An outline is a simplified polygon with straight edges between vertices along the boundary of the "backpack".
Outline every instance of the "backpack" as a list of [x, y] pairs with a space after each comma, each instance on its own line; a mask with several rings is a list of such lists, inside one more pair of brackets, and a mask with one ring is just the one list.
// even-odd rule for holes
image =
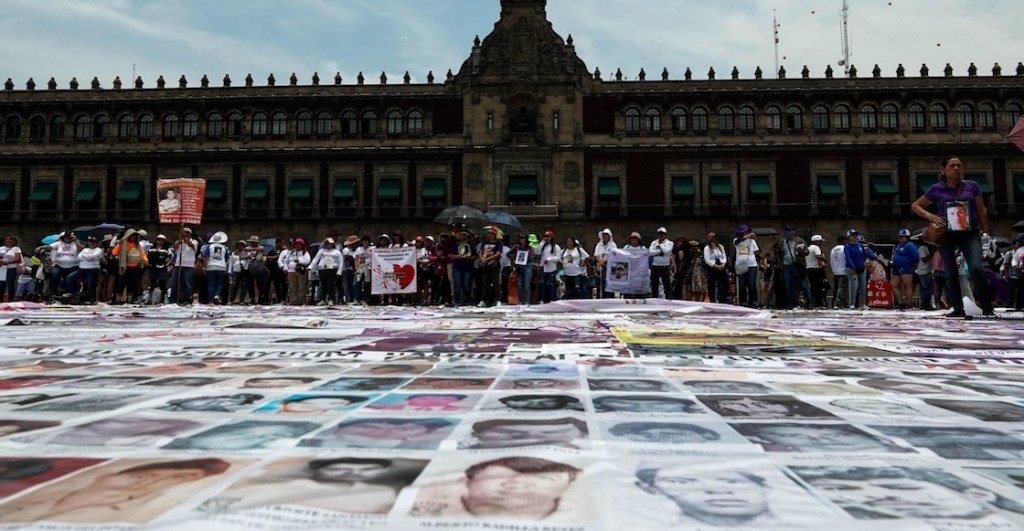
[[247, 269], [248, 273], [253, 276], [261, 276], [267, 273], [265, 258], [261, 256], [253, 259], [250, 262]]

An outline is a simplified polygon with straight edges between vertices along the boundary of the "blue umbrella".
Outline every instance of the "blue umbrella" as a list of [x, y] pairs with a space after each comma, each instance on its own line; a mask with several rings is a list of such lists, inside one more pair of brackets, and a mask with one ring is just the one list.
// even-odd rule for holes
[[42, 243], [48, 245], [55, 243], [59, 238], [59, 234], [53, 234], [43, 237], [41, 240]]
[[525, 229], [520, 221], [517, 217], [508, 213], [499, 211], [490, 211], [485, 213], [486, 217], [495, 225], [502, 229], [504, 232], [512, 234], [524, 233]]

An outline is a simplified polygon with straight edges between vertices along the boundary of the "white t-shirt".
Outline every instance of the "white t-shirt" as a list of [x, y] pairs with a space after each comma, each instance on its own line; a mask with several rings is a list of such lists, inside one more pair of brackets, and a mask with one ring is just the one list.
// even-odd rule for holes
[[296, 266], [301, 265], [308, 266], [311, 261], [309, 253], [304, 250], [300, 251], [292, 250], [286, 250], [281, 253], [278, 262], [282, 269], [288, 273], [292, 273], [296, 272]]
[[670, 240], [666, 238], [664, 241], [655, 240], [650, 244], [649, 251], [652, 258], [651, 265], [655, 267], [666, 267], [671, 265], [671, 261], [672, 251], [674, 247], [674, 243]]
[[17, 246], [13, 246], [8, 248], [4, 247], [0, 247], [0, 256], [6, 265], [0, 267], [0, 274], [2, 279], [6, 280], [6, 275], [9, 268], [17, 271], [18, 264], [16, 263], [16, 259], [19, 254], [21, 254], [21, 249]]
[[918, 252], [920, 259], [916, 267], [916, 273], [920, 276], [931, 275], [933, 269], [931, 257], [931, 252], [925, 244], [918, 247]]
[[844, 244], [838, 244], [830, 251], [830, 265], [833, 275], [838, 276], [845, 276], [848, 274], [848, 270], [846, 262], [845, 249]]
[[566, 249], [562, 251], [562, 263], [563, 271], [565, 276], [574, 277], [583, 274], [584, 270], [582, 266], [583, 260], [589, 257], [588, 253], [580, 247], [576, 247], [573, 249]]
[[228, 267], [228, 258], [230, 251], [225, 245], [217, 243], [204, 246], [203, 254], [207, 259], [206, 269], [213, 271], [226, 271]]
[[562, 249], [556, 244], [552, 246], [546, 245], [542, 247], [540, 256], [543, 269], [543, 272], [550, 273], [557, 271]]
[[704, 261], [708, 267], [713, 267], [717, 265], [726, 263], [726, 253], [723, 247], [720, 245], [714, 248], [710, 245], [706, 245], [703, 251]]
[[745, 265], [746, 270], [757, 268], [757, 254], [759, 247], [756, 241], [751, 238], [741, 238], [735, 246], [736, 256], [734, 266], [738, 269]]
[[807, 247], [808, 253], [805, 260], [807, 269], [820, 269], [821, 265], [819, 259], [822, 255], [821, 248], [816, 244], [813, 243]]
[[198, 242], [192, 239], [192, 247], [187, 246], [183, 240], [177, 251], [181, 257], [175, 256], [174, 265], [186, 268], [194, 268], [196, 260], [196, 246]]
[[101, 268], [101, 260], [104, 254], [103, 248], [98, 247], [88, 247], [82, 250], [78, 255], [79, 263], [79, 268], [82, 270], [95, 270]]
[[595, 258], [599, 258], [606, 257], [611, 252], [617, 250], [617, 246], [615, 242], [611, 240], [606, 244], [599, 241], [595, 247], [593, 255]]
[[342, 271], [343, 254], [342, 251], [336, 248], [332, 249], [321, 248], [311, 264], [311, 268], [318, 271], [323, 270], [331, 270]]
[[57, 241], [50, 245], [52, 250], [51, 257], [53, 263], [58, 266], [65, 269], [79, 266], [78, 255], [79, 251], [75, 242], [66, 243], [62, 241]]

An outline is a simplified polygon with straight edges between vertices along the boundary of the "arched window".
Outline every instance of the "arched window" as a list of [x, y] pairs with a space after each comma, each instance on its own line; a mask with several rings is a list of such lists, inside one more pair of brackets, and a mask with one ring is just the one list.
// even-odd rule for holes
[[922, 130], [926, 127], [925, 116], [925, 109], [923, 105], [919, 104], [911, 104], [908, 108], [908, 120], [911, 128], [917, 130]]
[[930, 111], [930, 124], [933, 129], [946, 129], [948, 126], [948, 115], [946, 107], [942, 104], [936, 103], [931, 106]]
[[227, 135], [234, 137], [242, 135], [243, 129], [243, 118], [240, 112], [232, 112], [228, 114], [226, 122], [227, 131]]
[[373, 110], [364, 112], [362, 116], [361, 131], [363, 134], [370, 135], [376, 135], [378, 131], [378, 114]]
[[742, 106], [739, 111], [739, 130], [743, 133], [753, 133], [756, 128], [756, 116], [754, 108], [750, 106]]
[[50, 119], [49, 128], [49, 139], [52, 141], [59, 141], [63, 139], [65, 135], [66, 122], [64, 117], [60, 115], [56, 115]]
[[134, 118], [130, 115], [121, 115], [118, 120], [118, 134], [117, 132], [118, 139], [123, 141], [131, 139], [133, 137], [134, 123]]
[[850, 121], [851, 113], [850, 109], [847, 105], [842, 104], [835, 106], [834, 115], [834, 123], [837, 130], [845, 131], [850, 129]]
[[189, 112], [185, 114], [182, 121], [182, 138], [195, 138], [198, 133], [198, 114]]
[[774, 105], [769, 107], [765, 110], [766, 118], [766, 126], [769, 131], [778, 132], [782, 130], [782, 113], [780, 108]]
[[974, 117], [974, 110], [972, 106], [966, 103], [962, 103], [957, 107], [958, 123], [961, 130], [973, 130], [975, 126]]
[[735, 132], [735, 115], [734, 110], [730, 107], [723, 107], [718, 110], [719, 131], [724, 134], [731, 134]]
[[33, 141], [40, 141], [45, 138], [46, 130], [46, 122], [44, 117], [40, 116], [35, 116], [30, 119], [29, 126], [29, 138]]
[[388, 111], [387, 118], [387, 134], [401, 134], [403, 131], [403, 116], [401, 112], [397, 110]]
[[287, 115], [283, 112], [278, 111], [273, 114], [271, 118], [271, 134], [274, 136], [284, 136], [287, 132]]
[[138, 139], [149, 139], [153, 137], [154, 133], [154, 119], [152, 115], [148, 113], [145, 113], [139, 116], [138, 131]]
[[638, 133], [640, 130], [640, 111], [635, 108], [630, 108], [625, 111], [625, 129], [627, 133]]
[[313, 129], [313, 123], [312, 114], [307, 111], [300, 111], [296, 116], [296, 134], [301, 137], [311, 136]]
[[266, 113], [262, 112], [258, 112], [252, 115], [251, 126], [251, 136], [257, 137], [266, 136], [268, 131], [268, 119]]
[[693, 132], [696, 134], [706, 134], [708, 130], [708, 112], [706, 108], [702, 107], [695, 107], [692, 112], [692, 120]]
[[109, 134], [109, 118], [106, 114], [101, 114], [96, 116], [93, 122], [92, 135], [94, 139], [106, 139]]
[[315, 131], [317, 135], [325, 136], [331, 134], [332, 130], [332, 115], [324, 110], [323, 112], [318, 113], [316, 123]]
[[358, 121], [356, 113], [353, 111], [349, 110], [343, 112], [341, 119], [342, 131], [342, 135], [353, 135], [358, 133]]
[[685, 108], [677, 107], [672, 110], [672, 129], [674, 133], [680, 133], [678, 134], [686, 133], [687, 129], [687, 112]]
[[812, 108], [812, 128], [817, 131], [827, 131], [829, 128], [829, 115], [828, 108], [823, 105], [817, 105]]
[[661, 130], [661, 110], [654, 108], [648, 108], [645, 113], [644, 127], [646, 132], [651, 133], [659, 133]]
[[163, 138], [168, 139], [172, 139], [180, 136], [181, 131], [179, 118], [176, 114], [170, 113], [163, 117], [162, 134]]
[[1006, 126], [1007, 130], [1012, 128], [1022, 114], [1022, 107], [1020, 104], [1011, 102], [1007, 104], [1005, 108]]
[[978, 118], [979, 126], [983, 129], [995, 129], [995, 110], [992, 104], [984, 103], [978, 106]]
[[869, 104], [863, 106], [860, 111], [861, 127], [865, 130], [876, 130], [878, 127], [878, 121], [877, 110], [875, 106]]
[[214, 112], [209, 115], [207, 119], [206, 136], [209, 138], [220, 138], [224, 133], [224, 119], [220, 113]]
[[74, 127], [74, 139], [77, 141], [86, 140], [92, 136], [92, 128], [91, 123], [88, 117], [84, 115], [81, 115], [75, 118]]
[[894, 130], [899, 128], [899, 115], [898, 108], [892, 104], [887, 104], [882, 107], [881, 123], [884, 130]]
[[786, 121], [787, 129], [792, 132], [798, 132], [803, 130], [803, 111], [799, 106], [793, 105], [787, 108], [786, 113]]
[[409, 112], [407, 122], [407, 131], [411, 134], [422, 134], [424, 130], [424, 117], [422, 112], [418, 110], [413, 110]]
[[16, 142], [20, 139], [21, 133], [22, 119], [18, 116], [10, 116], [4, 123], [4, 141], [10, 143]]

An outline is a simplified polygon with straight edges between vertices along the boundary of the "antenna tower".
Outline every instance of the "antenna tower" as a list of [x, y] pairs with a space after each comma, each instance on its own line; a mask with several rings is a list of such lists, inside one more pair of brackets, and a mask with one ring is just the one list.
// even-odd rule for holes
[[841, 18], [842, 46], [842, 57], [839, 61], [839, 65], [844, 67], [844, 72], [848, 75], [850, 71], [850, 59], [852, 55], [850, 44], [848, 18], [849, 20], [849, 0], [843, 0], [843, 6]]
[[777, 77], [780, 70], [779, 54], [780, 38], [780, 26], [777, 20], [776, 8], [773, 8], [773, 18], [774, 40], [775, 62], [775, 74]]

